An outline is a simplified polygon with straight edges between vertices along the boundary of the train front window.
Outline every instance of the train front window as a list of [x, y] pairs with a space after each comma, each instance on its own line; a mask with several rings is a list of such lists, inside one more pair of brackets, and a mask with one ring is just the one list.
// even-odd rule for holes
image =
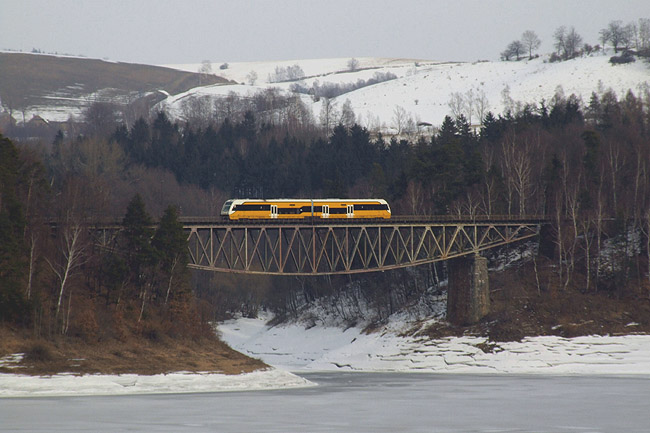
[[224, 204], [221, 211], [221, 215], [228, 215], [229, 213], [230, 208], [233, 202], [233, 200], [227, 200]]

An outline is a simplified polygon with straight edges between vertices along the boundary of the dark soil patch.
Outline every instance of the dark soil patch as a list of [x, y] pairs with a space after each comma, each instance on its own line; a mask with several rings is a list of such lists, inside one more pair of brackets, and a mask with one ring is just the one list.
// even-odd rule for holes
[[508, 272], [490, 273], [490, 313], [480, 323], [470, 326], [454, 326], [444, 322], [434, 324], [423, 332], [431, 338], [440, 338], [449, 336], [476, 335], [485, 336], [492, 342], [507, 341], [519, 341], [528, 336], [554, 335], [568, 338], [586, 335], [625, 335], [635, 333], [650, 334], [650, 291], [647, 287], [639, 286], [616, 292], [601, 290], [588, 292], [575, 287], [559, 289], [538, 288], [533, 276], [533, 270], [525, 266]]

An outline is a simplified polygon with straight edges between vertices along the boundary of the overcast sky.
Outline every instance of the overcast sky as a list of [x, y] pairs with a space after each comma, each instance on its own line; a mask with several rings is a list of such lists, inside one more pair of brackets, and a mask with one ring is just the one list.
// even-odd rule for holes
[[33, 47], [45, 51], [148, 64], [199, 63], [205, 59], [216, 62], [256, 61], [340, 57], [396, 57], [433, 60], [496, 60], [509, 42], [519, 38], [526, 29], [534, 30], [542, 40], [541, 52], [552, 51], [552, 33], [559, 25], [574, 26], [586, 43], [598, 44], [598, 31], [612, 20], [627, 22], [650, 17], [650, 0], [318, 0], [26, 0], [0, 0], [0, 49], [31, 51]]

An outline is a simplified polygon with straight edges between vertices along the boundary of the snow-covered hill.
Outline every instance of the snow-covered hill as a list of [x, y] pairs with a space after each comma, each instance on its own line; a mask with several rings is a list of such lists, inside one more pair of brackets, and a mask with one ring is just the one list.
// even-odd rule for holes
[[[642, 60], [622, 65], [609, 64], [610, 53], [599, 54], [551, 64], [545, 57], [515, 62], [497, 62], [453, 63], [406, 59], [358, 58], [359, 68], [352, 73], [347, 66], [350, 59], [299, 60], [280, 62], [261, 62], [231, 63], [226, 70], [214, 65], [215, 73], [241, 84], [208, 86], [193, 89], [183, 94], [169, 97], [160, 104], [174, 117], [182, 117], [181, 103], [188, 98], [206, 96], [220, 97], [231, 92], [246, 96], [268, 87], [276, 87], [288, 92], [291, 85], [297, 83], [310, 88], [316, 81], [321, 86], [327, 83], [348, 84], [371, 78], [377, 72], [394, 74], [398, 78], [348, 92], [335, 98], [339, 108], [348, 99], [360, 124], [371, 128], [378, 127], [387, 130], [396, 129], [396, 113], [400, 111], [416, 123], [425, 122], [438, 126], [451, 111], [449, 103], [453, 94], [467, 95], [471, 90], [475, 97], [485, 95], [486, 109], [498, 114], [504, 112], [509, 97], [511, 101], [526, 103], [539, 103], [543, 100], [550, 101], [558, 91], [567, 96], [575, 94], [588, 104], [591, 93], [612, 89], [621, 97], [630, 89], [636, 93], [650, 86], [650, 65]], [[278, 68], [286, 68], [297, 64], [306, 76], [302, 80], [277, 83], [268, 82]], [[316, 117], [320, 113], [322, 100], [314, 102], [309, 96], [303, 94], [303, 99], [312, 109]], [[165, 65], [182, 70], [197, 71], [201, 65]], [[250, 72], [254, 72], [258, 79], [250, 86]]]
[[[356, 70], [350, 71], [350, 58], [316, 59], [260, 62], [216, 63], [211, 64], [214, 75], [233, 82], [189, 88], [201, 79], [196, 73], [180, 86], [171, 78], [153, 83], [134, 83], [113, 73], [101, 75], [94, 73], [98, 62], [107, 67], [138, 70], [148, 66], [143, 65], [116, 64], [90, 59], [71, 59], [48, 56], [21, 55], [27, 59], [51, 58], [74, 63], [76, 74], [85, 73], [93, 77], [92, 86], [82, 79], [76, 78], [69, 83], [51, 82], [47, 75], [32, 80], [31, 87], [38, 86], [38, 91], [26, 92], [39, 100], [27, 101], [27, 107], [13, 106], [13, 117], [19, 122], [37, 115], [48, 121], [61, 121], [78, 117], [89, 102], [110, 100], [116, 89], [139, 96], [154, 92], [157, 100], [163, 99], [152, 110], [164, 109], [174, 118], [182, 120], [184, 116], [183, 105], [189, 100], [202, 97], [221, 98], [233, 92], [244, 97], [272, 87], [288, 93], [294, 84], [310, 89], [315, 83], [322, 88], [329, 84], [350, 85], [381, 75], [395, 78], [345, 93], [332, 100], [339, 110], [348, 99], [358, 123], [372, 130], [379, 129], [385, 132], [396, 132], [398, 116], [403, 126], [409, 118], [412, 124], [423, 123], [440, 125], [445, 116], [453, 113], [449, 103], [453, 95], [466, 96], [472, 91], [475, 99], [483, 96], [486, 109], [498, 114], [504, 112], [508, 102], [539, 103], [543, 100], [550, 101], [559, 89], [566, 96], [575, 94], [588, 104], [591, 93], [612, 89], [621, 97], [630, 89], [636, 93], [650, 88], [650, 64], [643, 60], [621, 65], [611, 65], [608, 60], [613, 53], [600, 53], [563, 62], [549, 63], [546, 56], [517, 62], [485, 61], [470, 63], [447, 62], [416, 59], [376, 58], [357, 58]], [[299, 67], [301, 80], [273, 82], [277, 71]], [[323, 99], [317, 100], [306, 93], [300, 95], [317, 120], [322, 108]], [[160, 71], [176, 69], [177, 74], [200, 71], [201, 64], [165, 65]], [[10, 113], [10, 98], [3, 98], [0, 113]], [[113, 102], [124, 103], [116, 96]], [[472, 123], [479, 123], [475, 114]]]

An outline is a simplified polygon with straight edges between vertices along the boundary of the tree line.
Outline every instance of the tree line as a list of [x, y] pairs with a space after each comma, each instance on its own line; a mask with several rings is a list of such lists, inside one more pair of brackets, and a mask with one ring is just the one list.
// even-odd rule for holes
[[[145, 206], [162, 220], [179, 215], [216, 215], [224, 199], [235, 197], [380, 197], [388, 199], [395, 214], [519, 215], [543, 215], [552, 221], [542, 235], [540, 247], [548, 273], [538, 281], [539, 290], [560, 290], [571, 287], [623, 296], [649, 283], [650, 184], [649, 167], [650, 88], [642, 87], [620, 96], [611, 90], [596, 90], [587, 102], [559, 90], [550, 101], [510, 104], [503, 115], [483, 114], [481, 130], [475, 131], [461, 109], [447, 117], [434, 135], [402, 139], [374, 135], [360, 125], [339, 123], [328, 132], [317, 124], [290, 123], [290, 117], [273, 118], [249, 109], [233, 118], [197, 123], [172, 121], [163, 113], [137, 120], [132, 126], [120, 125], [109, 132], [97, 127], [75, 138], [59, 134], [52, 143], [20, 145], [20, 150], [4, 138], [3, 168], [2, 215], [2, 320], [26, 320], [41, 332], [73, 332], [79, 322], [92, 323], [110, 311], [128, 312], [133, 329], [149, 317], [168, 317], [176, 299], [190, 318], [204, 317], [201, 302], [206, 302], [213, 318], [239, 308], [251, 312], [263, 305], [285, 314], [296, 311], [299, 305], [350, 286], [349, 296], [365, 299], [382, 318], [416, 299], [445, 271], [437, 267], [349, 279], [334, 278], [301, 280], [255, 277], [247, 282], [228, 276], [193, 274], [191, 283], [202, 301], [192, 298], [181, 257], [160, 255], [170, 249], [149, 228], [156, 224], [143, 216]], [[132, 215], [140, 215], [138, 229], [126, 230], [111, 248], [98, 249], [72, 222], [82, 219], [96, 221], [109, 215], [131, 225]], [[52, 236], [41, 235], [37, 229], [50, 219], [67, 223]], [[95, 310], [93, 318], [78, 316], [87, 304], [112, 306]], [[72, 250], [80, 251], [83, 258], [76, 260]], [[66, 260], [73, 279], [66, 277]], [[167, 205], [179, 205], [174, 214]]]
[[[576, 31], [575, 27], [560, 26], [553, 32], [553, 45], [555, 50], [550, 57], [550, 61], [568, 60], [583, 54], [590, 54], [604, 49], [609, 45], [613, 48], [614, 52], [634, 50], [637, 55], [645, 57], [650, 57], [650, 18], [641, 18], [636, 22], [632, 22], [625, 24], [619, 20], [610, 21], [607, 27], [600, 30], [599, 44], [593, 46], [583, 41], [583, 37]], [[542, 41], [533, 30], [525, 30], [520, 39], [510, 42], [501, 54], [501, 59], [507, 61], [513, 59], [519, 61], [526, 53], [531, 60], [535, 51], [540, 48]], [[621, 63], [621, 61], [614, 60], [613, 63]]]

